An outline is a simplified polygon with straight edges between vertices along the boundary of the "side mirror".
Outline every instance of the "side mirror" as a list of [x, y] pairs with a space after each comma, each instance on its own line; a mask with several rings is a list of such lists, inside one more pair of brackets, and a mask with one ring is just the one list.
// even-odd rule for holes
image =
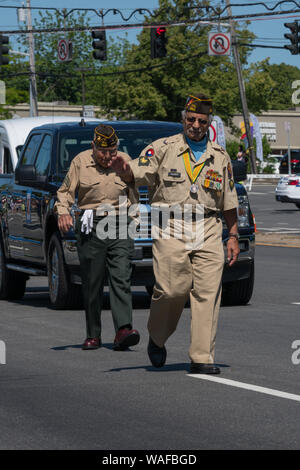
[[20, 166], [16, 168], [15, 174], [15, 178], [17, 183], [30, 183], [34, 181], [36, 181], [36, 171], [34, 165], [20, 165]]
[[16, 183], [21, 184], [29, 184], [33, 185], [40, 184], [45, 185], [48, 181], [48, 176], [46, 175], [37, 175], [36, 172], [36, 168], [32, 165], [20, 165], [20, 166], [16, 168], [15, 175], [15, 179]]
[[232, 165], [234, 181], [237, 183], [239, 182], [247, 179], [247, 165], [245, 162], [234, 160], [231, 161]]

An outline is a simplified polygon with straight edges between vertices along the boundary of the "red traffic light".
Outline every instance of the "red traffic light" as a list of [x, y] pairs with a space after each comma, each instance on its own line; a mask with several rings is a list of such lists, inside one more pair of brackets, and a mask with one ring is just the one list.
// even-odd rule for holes
[[157, 27], [156, 30], [156, 34], [159, 36], [164, 35], [166, 31], [166, 28], [162, 27]]

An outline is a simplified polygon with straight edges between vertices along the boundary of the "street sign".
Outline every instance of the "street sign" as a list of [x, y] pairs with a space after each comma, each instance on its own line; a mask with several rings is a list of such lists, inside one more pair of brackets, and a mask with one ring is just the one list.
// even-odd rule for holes
[[83, 117], [88, 117], [93, 118], [95, 117], [94, 106], [92, 105], [87, 105], [83, 106]]
[[72, 44], [71, 42], [66, 40], [67, 39], [60, 39], [58, 42], [58, 50], [57, 48], [58, 54], [58, 60], [61, 62], [66, 62], [72, 60]]
[[219, 33], [209, 33], [208, 44], [208, 51], [209, 55], [226, 56], [231, 54], [231, 35], [228, 33], [223, 33], [217, 32]]

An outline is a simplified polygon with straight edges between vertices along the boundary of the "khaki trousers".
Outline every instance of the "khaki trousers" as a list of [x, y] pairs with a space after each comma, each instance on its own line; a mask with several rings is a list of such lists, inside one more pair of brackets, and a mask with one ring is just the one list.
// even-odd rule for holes
[[195, 250], [187, 249], [186, 239], [160, 239], [154, 240], [153, 247], [153, 266], [156, 281], [151, 302], [150, 315], [148, 323], [148, 328], [150, 336], [157, 345], [162, 347], [170, 336], [175, 330], [184, 307], [189, 297], [191, 308], [191, 342], [189, 352], [190, 359], [194, 362], [201, 363], [214, 363], [215, 342], [221, 295], [223, 265], [224, 267], [224, 252], [222, 240], [222, 222], [219, 218], [211, 217], [205, 220], [204, 231], [204, 240], [202, 248]]

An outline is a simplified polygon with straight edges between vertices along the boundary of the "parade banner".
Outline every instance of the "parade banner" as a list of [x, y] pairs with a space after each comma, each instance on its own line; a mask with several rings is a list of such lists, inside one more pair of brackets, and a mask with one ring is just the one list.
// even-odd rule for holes
[[252, 120], [253, 126], [254, 136], [256, 140], [256, 157], [261, 161], [263, 161], [263, 152], [262, 139], [260, 129], [259, 122], [255, 115], [254, 115], [250, 113], [250, 119]]
[[222, 119], [218, 116], [213, 116], [214, 121], [216, 121], [217, 129], [217, 143], [223, 147], [225, 149], [226, 149], [226, 145], [225, 132], [223, 123]]

